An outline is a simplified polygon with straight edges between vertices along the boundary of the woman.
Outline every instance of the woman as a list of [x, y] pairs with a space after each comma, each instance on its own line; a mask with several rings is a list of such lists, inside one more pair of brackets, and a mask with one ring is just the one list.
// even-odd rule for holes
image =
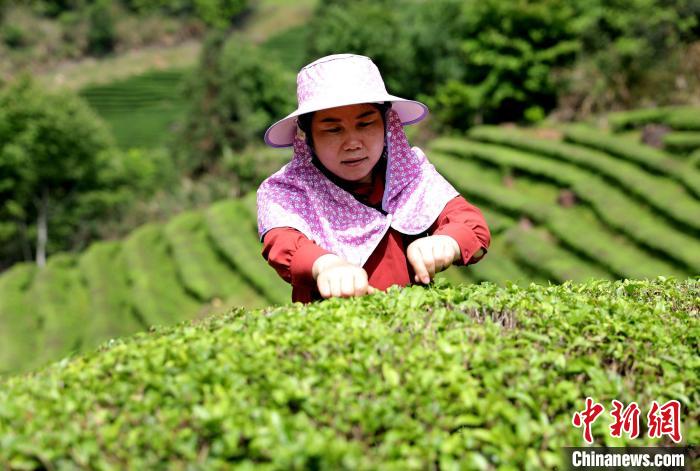
[[420, 149], [410, 147], [401, 126], [421, 121], [427, 114], [427, 107], [421, 103], [388, 94], [378, 69], [368, 57], [349, 54], [338, 54], [321, 58], [303, 68], [297, 76], [298, 109], [269, 128], [265, 135], [266, 143], [274, 147], [295, 147], [292, 161], [263, 182], [257, 192], [259, 236], [264, 245], [262, 255], [281, 277], [292, 284], [292, 301], [309, 302], [335, 296], [360, 296], [395, 285], [405, 286], [414, 283], [428, 284], [436, 273], [450, 266], [477, 263], [487, 252], [491, 235], [481, 212], [467, 201], [434, 169]]

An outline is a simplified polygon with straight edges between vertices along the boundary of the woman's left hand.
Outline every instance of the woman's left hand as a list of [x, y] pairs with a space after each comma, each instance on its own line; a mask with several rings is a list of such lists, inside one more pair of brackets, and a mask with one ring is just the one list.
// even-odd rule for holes
[[415, 273], [414, 281], [428, 284], [435, 275], [435, 273], [439, 272], [447, 268], [461, 257], [461, 250], [456, 240], [449, 236], [445, 235], [435, 235], [417, 239], [410, 244], [407, 249], [407, 259], [412, 266]]

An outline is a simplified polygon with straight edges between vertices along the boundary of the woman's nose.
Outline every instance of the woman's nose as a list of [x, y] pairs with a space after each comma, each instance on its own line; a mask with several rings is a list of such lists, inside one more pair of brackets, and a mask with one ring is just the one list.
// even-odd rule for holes
[[344, 144], [344, 150], [348, 151], [357, 150], [362, 148], [362, 143], [357, 133], [351, 130], [347, 135]]

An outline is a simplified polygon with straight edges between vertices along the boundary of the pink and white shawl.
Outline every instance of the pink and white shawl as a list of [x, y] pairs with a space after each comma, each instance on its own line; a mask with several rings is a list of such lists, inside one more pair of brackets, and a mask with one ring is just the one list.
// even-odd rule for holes
[[397, 114], [393, 109], [387, 113], [386, 139], [387, 147], [387, 167], [384, 193], [381, 206], [387, 214], [361, 203], [354, 196], [331, 181], [312, 163], [312, 151], [301, 136], [294, 137], [294, 154], [291, 161], [265, 180], [257, 191], [257, 211], [258, 231], [261, 243], [266, 232], [275, 227], [293, 227], [325, 249], [358, 266], [363, 266], [391, 226], [402, 233], [414, 235], [424, 232], [432, 225], [449, 201], [460, 194], [434, 167], [418, 147], [410, 147]]

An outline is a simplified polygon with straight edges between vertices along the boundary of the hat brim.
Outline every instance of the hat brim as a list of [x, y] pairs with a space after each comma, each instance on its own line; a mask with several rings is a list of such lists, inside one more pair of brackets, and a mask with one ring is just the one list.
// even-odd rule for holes
[[304, 109], [300, 108], [289, 115], [270, 126], [265, 133], [264, 138], [266, 144], [272, 147], [279, 148], [292, 146], [294, 137], [296, 133], [297, 117], [303, 114], [330, 108], [355, 104], [366, 103], [392, 102], [392, 107], [397, 113], [403, 126], [417, 123], [426, 117], [428, 113], [428, 107], [424, 104], [417, 101], [405, 99], [391, 95], [385, 95], [376, 99], [364, 99], [360, 101], [352, 101], [345, 103], [334, 103], [333, 107], [327, 106], [312, 106]]

